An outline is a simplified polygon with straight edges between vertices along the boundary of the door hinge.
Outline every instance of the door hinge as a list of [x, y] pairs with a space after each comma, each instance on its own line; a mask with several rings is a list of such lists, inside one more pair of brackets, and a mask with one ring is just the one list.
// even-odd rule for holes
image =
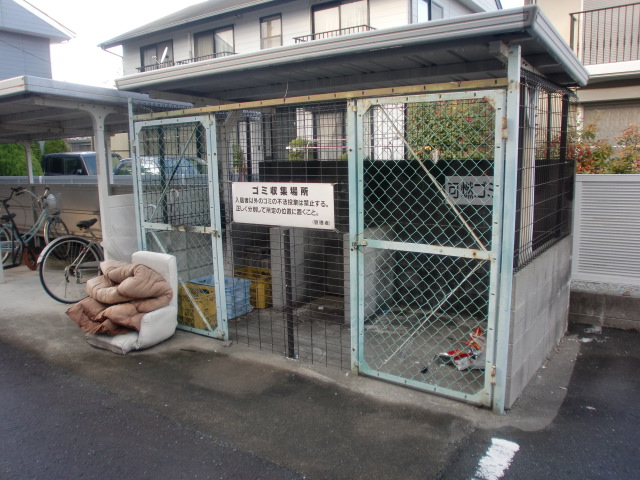
[[355, 250], [361, 247], [366, 247], [368, 244], [366, 240], [362, 236], [362, 234], [356, 234], [354, 238], [354, 240], [352, 244], [352, 249]]

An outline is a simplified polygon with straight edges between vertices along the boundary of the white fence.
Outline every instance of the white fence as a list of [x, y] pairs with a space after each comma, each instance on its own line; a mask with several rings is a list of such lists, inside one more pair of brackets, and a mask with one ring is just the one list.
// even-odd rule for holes
[[634, 285], [640, 285], [640, 175], [576, 175], [576, 185], [572, 277], [574, 281], [601, 282]]

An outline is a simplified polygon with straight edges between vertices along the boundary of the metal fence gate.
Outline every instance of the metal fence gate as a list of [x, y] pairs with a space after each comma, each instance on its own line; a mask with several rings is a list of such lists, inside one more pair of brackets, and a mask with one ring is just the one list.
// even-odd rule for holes
[[359, 324], [352, 341], [356, 347], [355, 363], [361, 373], [490, 406], [500, 242], [501, 194], [503, 153], [502, 138], [504, 91], [487, 91], [362, 100], [357, 102], [357, 196], [358, 200], [357, 233], [353, 240], [352, 265], [357, 265], [358, 281]]

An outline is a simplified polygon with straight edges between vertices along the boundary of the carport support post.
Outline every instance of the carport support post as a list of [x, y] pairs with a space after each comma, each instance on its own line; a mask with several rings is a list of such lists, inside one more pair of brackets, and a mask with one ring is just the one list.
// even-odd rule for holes
[[34, 181], [33, 170], [33, 160], [30, 145], [28, 142], [22, 142], [22, 145], [25, 150], [27, 166], [27, 172], [28, 180], [29, 184], [33, 185]]
[[105, 119], [108, 114], [115, 113], [115, 110], [99, 107], [84, 106], [83, 109], [89, 113], [92, 119], [95, 142], [95, 147], [97, 162], [97, 178], [98, 194], [100, 214], [100, 221], [103, 241], [107, 240], [108, 234], [108, 227], [110, 224], [110, 218], [109, 203], [108, 199], [109, 195], [109, 174], [110, 158], [108, 158], [105, 137]]
[[507, 374], [509, 352], [510, 324], [514, 252], [517, 187], [520, 95], [521, 63], [521, 49], [519, 45], [502, 46], [502, 59], [506, 60], [508, 80], [506, 107], [507, 132], [504, 162], [503, 197], [502, 240], [500, 264], [500, 276], [498, 306], [498, 315], [495, 338], [495, 376], [493, 398], [493, 409], [495, 413], [503, 414], [505, 409]]

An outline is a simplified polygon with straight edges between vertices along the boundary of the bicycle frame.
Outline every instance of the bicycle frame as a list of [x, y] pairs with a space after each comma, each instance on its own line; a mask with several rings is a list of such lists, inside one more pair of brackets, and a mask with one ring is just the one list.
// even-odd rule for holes
[[0, 241], [0, 257], [4, 258], [4, 252], [9, 251], [11, 256], [10, 258], [11, 262], [7, 265], [3, 265], [3, 268], [11, 268], [20, 265], [20, 261], [23, 250], [28, 247], [20, 233], [13, 217], [8, 212], [9, 220], [2, 226], [7, 226], [10, 230], [10, 240]]
[[[99, 266], [99, 262], [89, 262], [83, 263], [88, 253], [92, 248], [94, 244], [90, 242], [84, 247], [74, 261], [65, 268], [65, 277], [69, 283], [70, 277], [74, 277], [78, 284], [82, 283], [82, 281], [86, 272], [90, 273], [89, 279], [95, 276]], [[80, 268], [79, 265], [83, 265]]]
[[104, 258], [102, 247], [90, 228], [98, 219], [93, 219], [78, 222], [77, 227], [83, 230], [87, 230], [91, 238], [77, 235], [68, 235], [58, 238], [45, 246], [37, 261], [42, 285], [46, 293], [54, 299], [63, 303], [73, 303], [80, 300], [85, 295], [78, 295], [79, 291], [72, 285], [81, 285], [84, 293], [84, 285], [90, 279], [100, 275], [100, 263]]
[[[9, 227], [11, 237], [10, 241], [0, 241], [0, 256], [4, 257], [4, 252], [10, 251], [11, 257], [11, 263], [4, 268], [11, 268], [20, 265], [22, 253], [28, 249], [30, 244], [40, 230], [45, 227], [49, 219], [59, 218], [60, 212], [49, 213], [45, 204], [50, 189], [47, 186], [42, 197], [37, 196], [32, 192], [23, 187], [12, 188], [10, 196], [2, 201], [3, 206], [8, 220], [3, 225]], [[38, 206], [41, 210], [39, 216], [31, 227], [25, 233], [21, 233], [10, 210], [8, 202], [12, 200], [15, 193], [18, 196], [25, 193], [29, 194], [34, 200], [38, 202]], [[20, 243], [20, 248], [15, 247]]]

